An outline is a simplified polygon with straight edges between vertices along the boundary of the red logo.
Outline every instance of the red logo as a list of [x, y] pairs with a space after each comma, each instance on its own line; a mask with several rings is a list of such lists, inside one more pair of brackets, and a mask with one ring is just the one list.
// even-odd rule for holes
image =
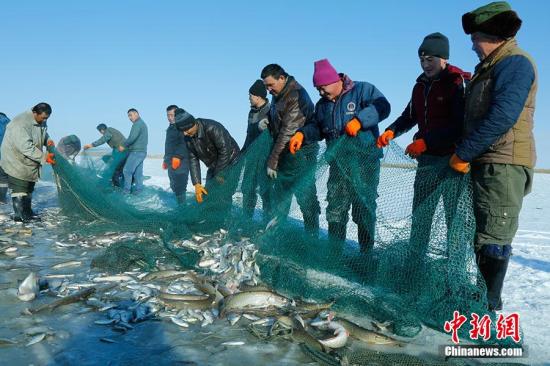
[[519, 332], [519, 313], [513, 313], [506, 317], [505, 318], [503, 314], [499, 314], [497, 321], [497, 339], [504, 339], [510, 336], [517, 344], [521, 338]]
[[[519, 343], [521, 339], [519, 330], [520, 330], [519, 322], [520, 318], [518, 313], [513, 313], [505, 317], [503, 314], [499, 314], [496, 324], [497, 335], [497, 339], [501, 340], [510, 337], [517, 343]], [[469, 336], [471, 340], [477, 340], [481, 338], [485, 341], [489, 340], [491, 338], [492, 328], [492, 321], [489, 315], [486, 314], [481, 317], [476, 313], [472, 313], [470, 323], [472, 328], [469, 332]], [[458, 331], [467, 320], [466, 316], [462, 315], [457, 311], [453, 311], [453, 319], [444, 323], [444, 331], [448, 333], [452, 333], [452, 342], [459, 345]]]
[[446, 321], [444, 325], [444, 329], [447, 333], [452, 332], [452, 340], [455, 344], [459, 344], [458, 331], [460, 328], [467, 320], [466, 316], [462, 315], [457, 311], [454, 311], [453, 315], [453, 319], [450, 321]]

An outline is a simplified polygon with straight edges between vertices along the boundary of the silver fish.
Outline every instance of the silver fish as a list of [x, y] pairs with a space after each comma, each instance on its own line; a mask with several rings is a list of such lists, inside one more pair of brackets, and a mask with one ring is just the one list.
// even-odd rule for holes
[[26, 345], [26, 347], [27, 347], [40, 342], [46, 337], [46, 333], [42, 333], [42, 334], [37, 335], [32, 338]]
[[39, 291], [38, 278], [34, 272], [31, 272], [27, 277], [21, 284], [18, 289], [17, 295], [20, 300], [25, 301], [32, 301], [37, 296]]

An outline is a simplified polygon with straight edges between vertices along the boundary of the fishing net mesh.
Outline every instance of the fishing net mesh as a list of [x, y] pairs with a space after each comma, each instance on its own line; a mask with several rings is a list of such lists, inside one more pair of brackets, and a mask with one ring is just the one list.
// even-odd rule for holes
[[[333, 309], [341, 314], [348, 314], [356, 319], [367, 316], [380, 322], [391, 321], [398, 336], [411, 337], [419, 333], [423, 324], [440, 331], [456, 310], [465, 315], [487, 313], [485, 284], [477, 269], [473, 248], [475, 222], [471, 204], [472, 194], [469, 177], [457, 174], [448, 168], [446, 159], [424, 157], [418, 161], [406, 157], [402, 149], [394, 143], [385, 149], [383, 158], [373, 139], [342, 137], [327, 147], [324, 143], [305, 146], [295, 155], [284, 153], [279, 162], [278, 177], [273, 180], [266, 176], [265, 165], [273, 142], [265, 132], [247, 149], [235, 163], [219, 174], [224, 178], [207, 182], [208, 194], [201, 205], [189, 196], [185, 205], [178, 205], [173, 193], [149, 185], [139, 196], [125, 195], [111, 184], [111, 177], [122, 155], [103, 158], [81, 156], [77, 163], [58, 156], [54, 167], [60, 205], [72, 223], [66, 230], [94, 234], [117, 231], [143, 232], [158, 235], [158, 240], [142, 240], [113, 244], [93, 262], [95, 266], [108, 270], [122, 270], [136, 263], [151, 267], [158, 258], [171, 258], [185, 268], [195, 268], [199, 255], [195, 251], [177, 246], [177, 242], [188, 238], [194, 233], [206, 233], [223, 228], [228, 231], [227, 239], [249, 237], [259, 250], [256, 258], [263, 282], [284, 295], [319, 302], [334, 302]], [[460, 330], [466, 336], [469, 327], [466, 323]]]

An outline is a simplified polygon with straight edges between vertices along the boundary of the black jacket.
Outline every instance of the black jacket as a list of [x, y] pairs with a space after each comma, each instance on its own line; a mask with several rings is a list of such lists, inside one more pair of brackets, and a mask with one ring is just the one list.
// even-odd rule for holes
[[189, 161], [189, 154], [186, 143], [185, 137], [181, 131], [177, 130], [174, 124], [170, 124], [166, 131], [165, 147], [164, 162], [169, 165], [171, 164], [171, 159], [174, 157], [181, 159], [183, 164], [187, 165]]
[[264, 119], [268, 118], [270, 107], [269, 101], [268, 101], [259, 109], [252, 107], [248, 116], [248, 121], [247, 134], [246, 139], [242, 148], [242, 151], [246, 150], [255, 140], [255, 139], [261, 135], [262, 131], [259, 130], [259, 122]]
[[187, 148], [188, 146], [190, 168], [192, 184], [201, 183], [200, 162], [201, 160], [208, 168], [206, 179], [208, 180], [213, 178], [221, 171], [235, 161], [239, 155], [240, 151], [239, 146], [222, 124], [213, 120], [197, 118], [198, 130], [194, 136], [186, 138]]

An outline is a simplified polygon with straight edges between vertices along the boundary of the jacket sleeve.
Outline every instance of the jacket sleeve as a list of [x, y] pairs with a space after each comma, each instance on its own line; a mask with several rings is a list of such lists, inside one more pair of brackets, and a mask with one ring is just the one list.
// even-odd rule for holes
[[403, 112], [391, 125], [386, 128], [386, 130], [392, 130], [394, 133], [394, 137], [397, 137], [407, 132], [414, 127], [417, 123], [412, 117], [412, 103], [410, 100]]
[[18, 133], [21, 143], [15, 144], [17, 147], [21, 154], [39, 164], [41, 164], [41, 159], [42, 161], [43, 154], [42, 150], [38, 149], [35, 145], [28, 130], [26, 129], [21, 129]]
[[139, 136], [142, 131], [141, 130], [141, 125], [136, 125], [136, 123], [135, 122], [132, 126], [130, 133], [130, 134], [123, 145], [127, 148], [131, 146], [135, 143]]
[[459, 139], [463, 129], [464, 115], [464, 91], [465, 93], [464, 83], [459, 83], [455, 89], [451, 103], [451, 119], [445, 128], [440, 128], [426, 133], [423, 137], [428, 148], [437, 148], [449, 145], [449, 142], [456, 143]]
[[525, 56], [518, 55], [505, 58], [494, 67], [494, 82], [489, 109], [485, 117], [477, 123], [477, 128], [468, 135], [456, 149], [456, 153], [462, 160], [470, 162], [488, 150], [493, 143], [516, 123], [523, 109], [533, 83], [535, 79], [535, 71], [533, 65]]
[[165, 152], [164, 157], [163, 159], [165, 163], [169, 164], [171, 160], [171, 159], [174, 155], [174, 147], [177, 142], [176, 143], [175, 135], [171, 129], [172, 128], [168, 128], [166, 131], [165, 142]]
[[173, 156], [178, 158], [182, 160], [182, 164], [185, 163], [186, 165], [189, 159], [189, 155], [184, 135], [181, 132], [177, 131], [179, 132], [175, 134], [175, 142], [173, 150]]
[[108, 142], [112, 138], [112, 134], [108, 131], [105, 131], [105, 134], [97, 140], [91, 143], [93, 144], [90, 144], [94, 147], [96, 147]]
[[232, 138], [229, 133], [226, 129], [220, 126], [220, 128], [213, 129], [209, 129], [210, 137], [214, 143], [218, 154], [217, 159], [215, 166], [210, 168], [214, 175], [216, 175], [230, 164], [233, 150]]
[[189, 163], [191, 179], [193, 185], [200, 184], [202, 184], [201, 179], [200, 162], [195, 153], [194, 149], [188, 145], [189, 157]]
[[304, 125], [306, 117], [300, 108], [299, 97], [298, 93], [294, 91], [294, 95], [290, 96], [284, 109], [284, 116], [281, 122], [281, 128], [268, 159], [268, 167], [274, 170], [277, 170], [280, 155], [286, 147], [290, 139], [300, 127]]
[[319, 122], [321, 118], [321, 114], [320, 107], [318, 102], [315, 107], [314, 114], [314, 118], [306, 122], [306, 124], [301, 128], [297, 131], [304, 133], [304, 140], [306, 144], [310, 144], [322, 140], [322, 137]]
[[389, 116], [391, 109], [390, 104], [381, 92], [373, 85], [368, 83], [364, 83], [364, 86], [361, 91], [361, 102], [360, 109], [357, 113], [357, 116], [361, 122], [362, 128], [367, 129], [375, 126]]

